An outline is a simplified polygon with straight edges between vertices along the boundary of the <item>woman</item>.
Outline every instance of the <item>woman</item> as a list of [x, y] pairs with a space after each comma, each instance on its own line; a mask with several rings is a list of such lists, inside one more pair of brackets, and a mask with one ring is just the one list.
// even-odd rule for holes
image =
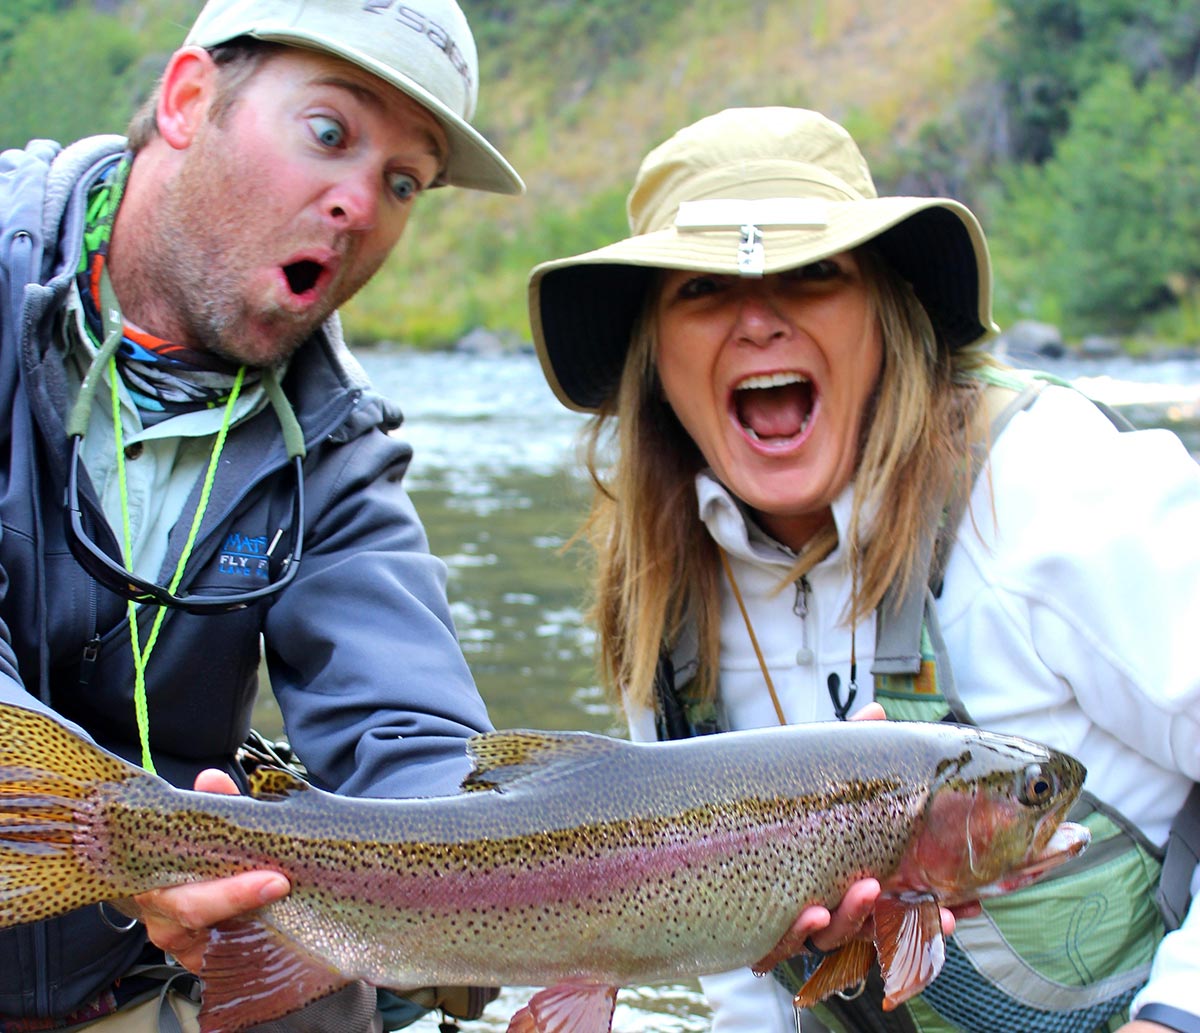
[[[1200, 1030], [1193, 990], [1200, 968], [1200, 906], [1167, 936], [1154, 899], [1159, 852], [1200, 771], [1200, 670], [1189, 647], [1200, 615], [1200, 470], [1175, 437], [1160, 431], [1123, 433], [1087, 398], [1001, 369], [981, 348], [992, 332], [989, 257], [982, 232], [969, 210], [949, 199], [877, 197], [867, 166], [845, 130], [812, 111], [767, 108], [723, 111], [681, 131], [646, 157], [629, 198], [630, 239], [534, 269], [529, 294], [535, 341], [549, 384], [567, 407], [592, 412], [590, 466], [597, 489], [587, 527], [597, 555], [594, 611], [601, 664], [639, 740], [841, 717], [875, 697], [892, 717], [965, 720], [1049, 743], [1082, 759], [1095, 803], [1091, 869], [989, 904], [987, 914], [961, 920], [941, 975], [900, 1018], [834, 999], [819, 1015], [833, 1029]], [[703, 980], [719, 1032], [795, 1029], [789, 995], [812, 961], [802, 956], [765, 981], [744, 970]], [[1177, 898], [1198, 882], [1193, 855], [1170, 885]]]

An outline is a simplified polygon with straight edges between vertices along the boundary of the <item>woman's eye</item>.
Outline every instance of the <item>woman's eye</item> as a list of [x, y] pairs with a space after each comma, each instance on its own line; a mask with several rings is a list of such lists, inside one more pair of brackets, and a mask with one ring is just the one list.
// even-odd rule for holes
[[717, 278], [710, 276], [696, 276], [685, 280], [681, 283], [677, 291], [677, 296], [682, 299], [689, 299], [702, 297], [717, 292], [720, 288], [720, 282]]
[[394, 172], [387, 175], [389, 187], [396, 198], [402, 201], [406, 201], [416, 196], [421, 188], [417, 179], [411, 175], [406, 173]]
[[790, 271], [790, 277], [797, 280], [820, 281], [828, 280], [840, 274], [841, 268], [833, 258], [827, 258], [802, 266]]
[[338, 148], [344, 145], [346, 135], [343, 126], [336, 120], [326, 116], [313, 116], [308, 120], [311, 130], [322, 145], [332, 148]]

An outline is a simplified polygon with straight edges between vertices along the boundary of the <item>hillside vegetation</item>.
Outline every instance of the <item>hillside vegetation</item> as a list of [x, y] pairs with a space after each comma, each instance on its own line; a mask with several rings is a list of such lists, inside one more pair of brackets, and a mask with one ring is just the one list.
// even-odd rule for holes
[[[693, 119], [728, 106], [786, 104], [818, 108], [846, 125], [860, 142], [882, 191], [949, 194], [974, 207], [988, 231], [997, 265], [997, 313], [1002, 324], [1021, 316], [1057, 321], [1071, 334], [1120, 333], [1134, 347], [1148, 339], [1195, 343], [1200, 337], [1200, 7], [1191, 0], [940, 0], [935, 4], [878, 0], [461, 0], [480, 43], [482, 88], [477, 123], [523, 174], [530, 190], [518, 200], [451, 189], [423, 198], [401, 245], [378, 278], [344, 312], [352, 338], [445, 345], [478, 325], [526, 339], [525, 278], [532, 264], [602, 244], [625, 233], [624, 198], [643, 153]], [[119, 131], [200, 6], [198, 0], [6, 0], [0, 16], [0, 144], [8, 146], [37, 135], [69, 139], [88, 132]]]

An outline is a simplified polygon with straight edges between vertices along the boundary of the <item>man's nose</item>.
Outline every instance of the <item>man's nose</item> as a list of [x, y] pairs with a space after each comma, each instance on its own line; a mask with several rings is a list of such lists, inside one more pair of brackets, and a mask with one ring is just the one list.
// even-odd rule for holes
[[326, 193], [324, 201], [325, 214], [338, 229], [361, 232], [373, 228], [376, 222], [378, 199], [378, 180], [363, 173], [356, 173], [340, 179], [332, 185]]

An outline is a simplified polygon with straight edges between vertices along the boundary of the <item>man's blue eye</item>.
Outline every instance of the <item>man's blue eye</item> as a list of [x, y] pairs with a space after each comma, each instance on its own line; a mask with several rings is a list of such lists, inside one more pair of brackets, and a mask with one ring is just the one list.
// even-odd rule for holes
[[342, 146], [345, 138], [344, 128], [334, 119], [322, 116], [315, 116], [310, 119], [310, 125], [319, 142], [325, 146], [333, 148]]
[[416, 196], [420, 189], [420, 185], [414, 177], [406, 173], [396, 173], [388, 174], [388, 185], [397, 199], [406, 201]]

